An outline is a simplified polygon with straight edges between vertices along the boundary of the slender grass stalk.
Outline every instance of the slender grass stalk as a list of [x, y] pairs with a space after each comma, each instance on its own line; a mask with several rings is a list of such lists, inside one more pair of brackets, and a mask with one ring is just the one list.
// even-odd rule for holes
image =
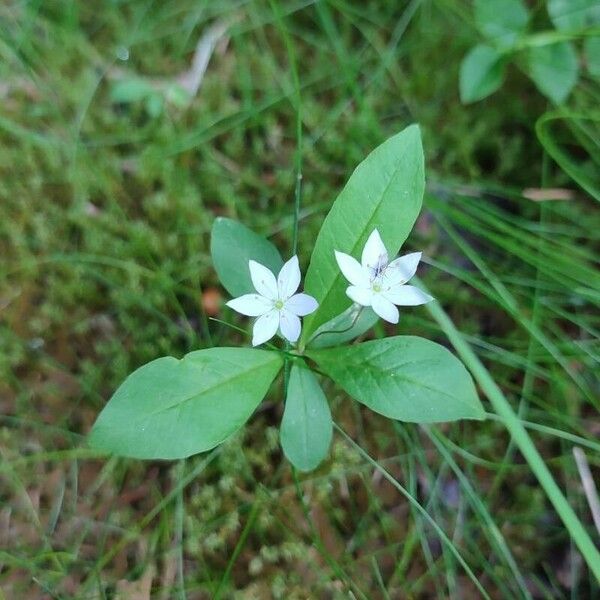
[[485, 504], [472, 488], [469, 480], [461, 470], [444, 444], [445, 436], [433, 428], [423, 426], [423, 430], [436, 447], [439, 452], [451, 469], [465, 491], [476, 512], [480, 515], [482, 520], [485, 524], [485, 534], [489, 539], [491, 543], [497, 547], [496, 551], [502, 556], [512, 572], [521, 592], [522, 596], [531, 600], [532, 596], [527, 588], [526, 582], [513, 555], [500, 530], [487, 510]]
[[[175, 537], [177, 557], [177, 594], [178, 600], [186, 600], [185, 576], [184, 571], [183, 545], [184, 543], [183, 539], [185, 508], [185, 500], [183, 492], [183, 488], [179, 488], [176, 498], [175, 515]], [[186, 465], [185, 459], [183, 459], [177, 463], [175, 471], [178, 482], [183, 479], [185, 475]]]
[[[572, 443], [584, 446], [596, 452], [600, 453], [600, 444], [577, 435], [551, 427], [537, 423], [521, 419], [520, 418], [521, 425], [525, 428], [549, 435], [572, 442]], [[494, 413], [486, 413], [486, 418], [505, 423], [505, 419]]]
[[[296, 147], [294, 161], [294, 166], [296, 174], [296, 180], [294, 194], [294, 207], [292, 231], [292, 255], [297, 254], [301, 198], [302, 164], [303, 132], [302, 127], [302, 108], [301, 89], [297, 66], [297, 61], [293, 45], [283, 19], [279, 5], [275, 0], [271, 0], [270, 4], [277, 18], [277, 22], [286, 48], [294, 86], [294, 107], [296, 115]], [[335, 572], [336, 566], [330, 559], [318, 534], [309, 511], [306, 505], [298, 477], [298, 472], [292, 464], [291, 469], [297, 496], [301, 505], [310, 530], [313, 542]], [[291, 365], [290, 359], [286, 355], [284, 366], [284, 402], [287, 395]], [[354, 588], [361, 598], [366, 598], [359, 588]], [[286, 341], [285, 348], [287, 352], [290, 348], [290, 343]]]
[[276, 0], [271, 0], [270, 5], [276, 17], [277, 23], [283, 39], [287, 54], [294, 88], [292, 102], [295, 112], [296, 147], [294, 157], [294, 167], [296, 174], [296, 180], [294, 194], [294, 215], [292, 229], [292, 254], [297, 254], [298, 238], [298, 231], [301, 200], [302, 164], [303, 135], [302, 120], [302, 108], [301, 87], [298, 70], [295, 50], [283, 18], [279, 4]]
[[353, 593], [363, 600], [368, 600], [368, 598], [362, 591], [357, 584], [348, 578], [344, 572], [330, 554], [318, 533], [308, 505], [304, 496], [298, 475], [298, 471], [292, 465], [292, 473], [295, 490], [302, 509], [303, 514], [308, 526], [312, 542], [319, 553], [327, 563], [332, 570], [341, 581], [345, 581], [347, 585], [352, 587]]
[[[295, 163], [296, 179], [294, 198], [294, 210], [292, 230], [292, 256], [297, 253], [299, 221], [301, 202], [302, 160], [302, 113], [301, 108], [302, 104], [300, 83], [297, 66], [297, 61], [295, 51], [284, 22], [279, 3], [275, 0], [271, 0], [270, 5], [276, 17], [277, 23], [284, 41], [292, 75], [294, 90], [294, 99], [293, 103], [296, 114], [296, 146], [294, 162]], [[290, 361], [286, 358], [284, 364], [284, 400], [287, 394], [291, 365]], [[286, 340], [285, 347], [287, 352], [290, 348], [290, 344]]]
[[86, 580], [81, 584], [80, 591], [82, 594], [95, 580], [95, 579], [117, 554], [121, 551], [139, 535], [166, 506], [177, 500], [178, 495], [189, 485], [198, 478], [201, 473], [216, 459], [223, 450], [223, 446], [219, 446], [211, 451], [192, 469], [186, 474], [184, 478], [177, 482], [177, 485], [172, 489], [155, 505], [153, 509], [146, 514], [135, 526], [125, 532], [121, 540], [110, 547], [106, 554], [102, 555], [88, 574]]
[[[437, 523], [443, 523], [443, 517], [440, 511], [439, 492], [440, 482], [445, 466], [435, 473], [430, 468], [425, 455], [425, 450], [414, 427], [403, 427], [394, 422], [394, 428], [397, 433], [411, 451], [405, 462], [408, 473], [408, 480], [407, 491], [416, 498], [421, 476], [427, 481], [426, 502], [423, 506]], [[421, 513], [411, 506], [411, 512], [419, 534], [419, 540], [423, 555], [431, 573], [436, 591], [436, 597], [441, 598], [448, 597], [453, 598], [457, 596], [456, 576], [455, 567], [448, 549], [448, 544], [441, 544], [442, 555], [441, 560], [434, 557], [430, 543], [429, 536], [425, 528]], [[456, 527], [452, 536], [448, 536], [452, 543], [456, 545], [454, 538]], [[408, 593], [418, 593], [418, 588], [408, 589]]]
[[219, 600], [222, 596], [234, 565], [242, 551], [249, 536], [254, 526], [257, 517], [263, 504], [261, 496], [257, 496], [253, 504], [246, 523], [230, 558], [227, 564], [226, 568], [220, 581], [214, 596], [214, 600]]
[[384, 583], [380, 569], [375, 556], [371, 556], [371, 562], [372, 568], [375, 578], [375, 579], [384, 599], [385, 600], [391, 600], [391, 596], [390, 596]]
[[[275, 0], [271, 0], [270, 4], [276, 16], [278, 25], [286, 48], [294, 86], [294, 107], [296, 115], [296, 147], [294, 159], [294, 166], [296, 174], [296, 180], [294, 194], [294, 207], [292, 231], [292, 255], [296, 255], [298, 244], [299, 222], [301, 203], [302, 161], [303, 136], [302, 123], [302, 108], [301, 89], [297, 66], [297, 61], [293, 45], [283, 19], [279, 5]], [[344, 575], [338, 571], [337, 566], [330, 558], [318, 534], [312, 518], [305, 501], [298, 477], [298, 472], [292, 464], [291, 469], [297, 496], [301, 504], [305, 518], [309, 526], [313, 542], [327, 561], [329, 565], [338, 576]], [[284, 402], [287, 394], [291, 364], [290, 358], [286, 355], [284, 366]], [[366, 597], [358, 587], [354, 586], [354, 590], [360, 597], [366, 600]], [[290, 344], [286, 341], [285, 350], [289, 352]]]
[[[537, 346], [537, 340], [531, 335], [528, 342], [527, 357], [527, 365], [525, 370], [517, 414], [521, 420], [526, 416], [529, 406], [529, 400], [534, 391], [535, 383], [535, 374], [534, 370], [535, 364], [535, 350]], [[514, 438], [510, 442], [505, 452], [503, 466], [494, 479], [490, 492], [490, 497], [495, 496], [509, 472], [509, 465], [514, 454]], [[535, 270], [535, 284], [531, 317], [532, 326], [537, 328], [541, 319], [540, 287], [542, 278], [541, 270], [536, 265]], [[541, 202], [539, 219], [542, 226], [546, 224], [546, 203]], [[544, 155], [542, 180], [540, 186], [544, 187], [547, 179], [547, 154]], [[538, 236], [538, 255], [541, 255], [542, 243], [542, 236]]]
[[[476, 380], [496, 412], [502, 419], [514, 440], [576, 544], [594, 576], [600, 581], [600, 553], [593, 543], [585, 528], [563, 494], [520, 420], [508, 401], [489, 373], [439, 303], [431, 302], [426, 306]], [[419, 280], [419, 285], [426, 289]]]
[[389, 472], [374, 459], [337, 424], [334, 421], [334, 427], [353, 448], [370, 464], [382, 474], [384, 478], [390, 482], [424, 518], [433, 528], [440, 539], [447, 546], [484, 598], [489, 600], [490, 597], [485, 590], [472, 570], [458, 551], [448, 536], [427, 511]]
[[595, 398], [589, 391], [584, 378], [573, 369], [552, 340], [529, 319], [524, 315], [512, 293], [508, 289], [492, 271], [485, 260], [460, 236], [448, 220], [442, 214], [435, 214], [436, 218], [453, 241], [485, 277], [498, 295], [499, 299], [505, 308], [523, 328], [545, 348], [552, 357], [564, 370], [594, 406], [598, 406]]

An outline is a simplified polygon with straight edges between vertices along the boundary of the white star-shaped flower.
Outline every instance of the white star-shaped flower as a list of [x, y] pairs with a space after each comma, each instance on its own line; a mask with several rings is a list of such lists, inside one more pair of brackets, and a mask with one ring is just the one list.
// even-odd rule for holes
[[351, 284], [346, 290], [346, 294], [355, 302], [363, 306], [370, 306], [379, 317], [391, 323], [397, 323], [399, 319], [399, 312], [396, 306], [415, 306], [427, 303], [434, 299], [416, 287], [404, 284], [415, 274], [421, 256], [420, 252], [411, 253], [389, 262], [388, 253], [381, 239], [379, 232], [376, 228], [369, 237], [362, 252], [361, 263], [351, 256], [341, 252], [335, 252], [337, 262], [343, 274]]
[[257, 293], [244, 295], [227, 302], [227, 306], [246, 316], [258, 316], [253, 328], [252, 346], [257, 346], [271, 339], [279, 329], [284, 338], [293, 343], [298, 340], [301, 330], [300, 318], [314, 312], [318, 306], [317, 301], [310, 295], [303, 293], [295, 294], [300, 284], [301, 275], [297, 256], [294, 256], [281, 267], [277, 280], [269, 269], [256, 261], [249, 260], [249, 268], [252, 281]]

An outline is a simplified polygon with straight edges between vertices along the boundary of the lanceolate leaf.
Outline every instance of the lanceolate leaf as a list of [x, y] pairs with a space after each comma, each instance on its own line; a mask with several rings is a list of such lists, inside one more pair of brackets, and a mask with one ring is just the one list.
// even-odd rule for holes
[[578, 59], [573, 45], [568, 42], [561, 42], [549, 45], [529, 48], [529, 73], [539, 90], [552, 101], [559, 104], [565, 101], [578, 79]]
[[326, 456], [329, 448], [332, 436], [332, 420], [329, 406], [316, 378], [307, 367], [295, 364], [291, 370], [285, 407], [280, 433], [281, 445], [286, 456], [295, 467], [303, 471], [309, 471], [315, 469]]
[[484, 45], [477, 45], [467, 54], [461, 63], [459, 77], [459, 87], [461, 102], [466, 103], [478, 101], [490, 95], [499, 89], [504, 81], [506, 58], [494, 48]]
[[555, 26], [558, 30], [574, 31], [600, 23], [600, 3], [596, 0], [548, 0], [548, 11]]
[[143, 79], [135, 78], [131, 78], [129, 79], [124, 79], [119, 81], [112, 87], [110, 95], [112, 102], [119, 103], [129, 103], [138, 101], [143, 99], [156, 92], [155, 89], [150, 83]]
[[251, 259], [262, 264], [275, 273], [279, 272], [283, 264], [283, 260], [275, 246], [266, 239], [235, 220], [224, 218], [217, 218], [214, 223], [211, 234], [211, 253], [214, 266], [222, 284], [231, 295], [235, 297], [256, 291], [251, 281], [248, 264]]
[[329, 376], [352, 397], [377, 412], [387, 417], [403, 421], [422, 423], [484, 418], [484, 412], [479, 400], [471, 377], [460, 361], [444, 347], [425, 339], [411, 336], [398, 336], [346, 347], [323, 350], [311, 350], [307, 354]]
[[509, 47], [515, 44], [521, 34], [525, 31], [529, 18], [529, 14], [522, 0], [475, 0], [475, 20], [482, 33], [495, 44], [504, 47]]
[[320, 326], [345, 310], [352, 303], [345, 293], [347, 284], [336, 263], [334, 251], [338, 250], [356, 256], [373, 230], [377, 227], [391, 255], [395, 254], [409, 234], [420, 211], [424, 187], [424, 162], [420, 131], [417, 125], [412, 125], [379, 146], [356, 168], [325, 219], [317, 239], [306, 278], [305, 291], [315, 297], [321, 304], [317, 312], [305, 319], [301, 343], [305, 343]]
[[178, 459], [211, 449], [220, 443], [244, 424], [263, 398], [282, 365], [280, 354], [266, 351], [238, 348], [213, 348], [192, 352], [180, 360], [171, 357], [163, 357], [146, 364], [132, 373], [118, 389], [100, 414], [92, 430], [89, 442], [92, 447], [123, 456], [146, 459]]
[[597, 37], [589, 37], [584, 40], [584, 50], [587, 68], [591, 76], [600, 81], [600, 36]]
[[341, 345], [363, 334], [375, 324], [379, 318], [377, 314], [369, 307], [363, 307], [357, 304], [352, 304], [349, 308], [339, 315], [321, 326], [314, 334], [308, 343], [308, 347], [313, 348], [323, 348]]

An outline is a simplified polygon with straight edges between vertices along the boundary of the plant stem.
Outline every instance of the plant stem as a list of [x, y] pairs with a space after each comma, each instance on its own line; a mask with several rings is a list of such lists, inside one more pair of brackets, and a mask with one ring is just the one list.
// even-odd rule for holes
[[[286, 49], [294, 86], [294, 99], [293, 104], [296, 115], [296, 146], [294, 160], [294, 166], [296, 174], [296, 180], [294, 194], [294, 209], [292, 233], [292, 255], [297, 255], [299, 220], [301, 201], [302, 161], [302, 146], [303, 142], [302, 121], [302, 107], [300, 82], [298, 73], [296, 56], [292, 42], [282, 16], [279, 4], [276, 0], [270, 0], [271, 7], [276, 17]], [[287, 394], [290, 370], [291, 366], [290, 361], [286, 358], [284, 364], [284, 402]], [[289, 341], [285, 345], [285, 350], [289, 352], [290, 346]]]
[[[184, 554], [183, 546], [184, 544], [183, 535], [185, 512], [185, 501], [183, 488], [179, 488], [176, 498], [175, 515], [175, 541], [177, 557], [177, 580], [178, 578], [177, 592], [179, 600], [186, 600], [187, 597], [185, 587], [184, 560], [183, 554]], [[181, 481], [185, 476], [185, 471], [186, 463], [184, 458], [177, 464], [176, 471], [176, 481]]]

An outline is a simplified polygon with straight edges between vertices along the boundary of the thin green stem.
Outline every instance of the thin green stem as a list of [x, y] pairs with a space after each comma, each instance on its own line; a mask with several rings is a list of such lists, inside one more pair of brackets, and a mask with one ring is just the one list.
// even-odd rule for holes
[[246, 543], [247, 539], [253, 528], [260, 510], [262, 507], [262, 499], [259, 495], [253, 503], [246, 523], [227, 565], [224, 573], [218, 586], [214, 596], [214, 600], [219, 600], [222, 596], [223, 592], [231, 574], [233, 568]]
[[[556, 437], [590, 449], [600, 454], [600, 444], [577, 435], [548, 426], [526, 420], [520, 419], [520, 421], [524, 428], [528, 429]], [[505, 420], [497, 414], [486, 412], [486, 418], [498, 421], [506, 425]]]
[[[533, 393], [535, 385], [535, 368], [535, 352], [539, 342], [531, 335], [528, 342], [527, 361], [521, 392], [521, 396], [517, 412], [518, 417], [523, 420], [527, 414], [529, 406], [529, 399]], [[490, 489], [489, 496], [494, 496], [500, 488], [509, 471], [509, 467], [514, 451], [514, 440], [512, 438], [505, 452], [502, 468], [496, 476]], [[532, 326], [537, 328], [541, 320], [540, 288], [542, 281], [542, 272], [536, 264], [535, 271], [535, 284], [531, 320]], [[541, 226], [546, 225], [546, 203], [542, 202], [540, 208], [539, 221]], [[544, 152], [543, 172], [541, 184], [542, 188], [546, 185], [547, 156]], [[542, 236], [538, 236], [537, 255], [541, 256], [542, 244]]]
[[[293, 81], [294, 90], [293, 103], [296, 115], [296, 146], [294, 160], [294, 166], [296, 174], [296, 179], [294, 195], [294, 210], [292, 232], [292, 255], [297, 255], [299, 221], [301, 202], [302, 158], [302, 146], [303, 142], [302, 129], [302, 107], [300, 82], [295, 51], [282, 15], [278, 2], [271, 0], [270, 4], [275, 15], [285, 45]], [[284, 398], [287, 397], [287, 391], [291, 366], [291, 362], [286, 358], [284, 365]], [[285, 348], [288, 352], [291, 345], [287, 341]]]
[[224, 320], [213, 317], [210, 317], [209, 320], [220, 324], [230, 328], [246, 336], [250, 336], [251, 334], [246, 330], [242, 328], [228, 322]]
[[297, 496], [299, 501], [305, 518], [309, 528], [311, 539], [316, 548], [332, 570], [340, 580], [345, 582], [348, 586], [353, 588], [353, 592], [359, 596], [363, 600], [367, 600], [367, 597], [357, 585], [349, 579], [343, 569], [337, 563], [326, 549], [317, 531], [303, 492], [298, 476], [298, 471], [292, 465], [292, 475]]
[[533, 47], [545, 46], [562, 42], [581, 39], [583, 37], [594, 37], [600, 35], [600, 27], [588, 27], [590, 28], [575, 29], [567, 31], [547, 30], [528, 35], [520, 39], [510, 53]]
[[[183, 488], [179, 488], [176, 499], [175, 518], [175, 540], [177, 556], [177, 571], [178, 587], [177, 594], [179, 600], [186, 600], [185, 580], [184, 567], [183, 548], [184, 542], [183, 537], [185, 510], [185, 501]], [[186, 461], [183, 458], [178, 464], [176, 468], [176, 477], [177, 481], [181, 481], [185, 476]]]
[[473, 508], [485, 524], [484, 534], [498, 553], [505, 561], [512, 572], [521, 592], [522, 597], [531, 600], [532, 596], [527, 588], [527, 584], [511, 551], [501, 531], [488, 511], [485, 504], [472, 487], [469, 480], [462, 471], [446, 447], [446, 437], [433, 427], [423, 426], [422, 429], [435, 446], [457, 478]]
[[433, 528], [442, 542], [446, 545], [472, 581], [484, 598], [489, 600], [489, 596], [469, 566], [446, 534], [422, 505], [382, 466], [374, 459], [356, 442], [334, 421], [333, 426], [355, 450], [376, 469], [382, 474], [382, 476], [392, 484], [424, 518]]
[[[267, 342], [265, 345], [267, 347], [271, 350], [279, 353], [283, 355], [285, 359], [295, 359], [299, 356], [296, 352], [290, 351], [290, 345], [286, 343], [286, 347], [283, 349], [278, 347], [273, 344]], [[248, 337], [252, 335], [246, 330], [221, 319], [210, 317], [210, 321], [214, 321], [215, 322], [226, 326], [234, 330], [239, 332]]]
[[140, 534], [164, 508], [172, 502], [177, 500], [178, 495], [190, 484], [197, 479], [202, 472], [216, 459], [225, 447], [221, 445], [211, 451], [174, 486], [147, 514], [132, 527], [124, 531], [123, 536], [119, 541], [112, 545], [108, 551], [102, 556], [101, 556], [92, 569], [90, 569], [85, 580], [80, 586], [80, 590], [81, 597], [84, 597], [87, 589], [95, 582], [96, 578], [115, 556], [120, 552]]
[[296, 114], [295, 126], [296, 124], [296, 146], [294, 158], [294, 167], [296, 175], [296, 179], [294, 195], [294, 216], [292, 230], [292, 253], [294, 256], [297, 252], [298, 240], [298, 231], [301, 200], [302, 164], [303, 131], [302, 126], [302, 109], [301, 88], [297, 64], [297, 60], [295, 50], [282, 16], [278, 2], [271, 0], [270, 4], [277, 20], [286, 49], [293, 82], [294, 91], [293, 98], [293, 105]]

